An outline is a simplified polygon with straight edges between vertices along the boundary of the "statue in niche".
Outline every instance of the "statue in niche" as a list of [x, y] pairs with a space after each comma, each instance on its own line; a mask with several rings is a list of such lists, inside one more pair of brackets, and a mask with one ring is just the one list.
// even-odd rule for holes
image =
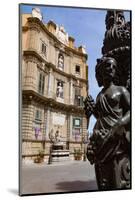
[[64, 56], [60, 53], [58, 57], [58, 68], [62, 70], [64, 69]]
[[110, 57], [102, 57], [98, 62], [96, 66], [96, 78], [99, 86], [103, 87], [101, 91], [97, 96], [96, 103], [94, 101], [92, 97], [90, 96], [87, 97], [84, 102], [85, 107], [85, 111], [88, 118], [93, 114], [97, 120], [93, 130], [93, 133], [90, 139], [87, 149], [87, 157], [91, 164], [95, 164], [95, 169], [97, 182], [99, 190], [108, 190], [124, 188], [130, 188], [130, 96], [128, 91], [125, 87], [116, 85], [115, 79], [117, 64], [115, 59]]
[[56, 93], [57, 97], [63, 98], [63, 83], [60, 81], [58, 81], [57, 85], [57, 89]]

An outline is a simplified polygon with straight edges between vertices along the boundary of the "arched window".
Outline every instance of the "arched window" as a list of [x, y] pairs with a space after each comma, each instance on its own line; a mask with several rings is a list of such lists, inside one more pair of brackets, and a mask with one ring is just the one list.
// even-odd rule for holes
[[64, 68], [64, 57], [62, 53], [59, 53], [58, 58], [58, 68], [61, 70], [65, 69]]

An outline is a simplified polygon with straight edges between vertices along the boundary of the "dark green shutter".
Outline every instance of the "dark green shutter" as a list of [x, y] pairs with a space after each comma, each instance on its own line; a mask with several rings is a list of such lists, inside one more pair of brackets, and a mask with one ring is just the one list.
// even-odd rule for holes
[[39, 75], [39, 79], [38, 92], [41, 94], [45, 93], [44, 92], [44, 88], [45, 78], [44, 74], [40, 73]]

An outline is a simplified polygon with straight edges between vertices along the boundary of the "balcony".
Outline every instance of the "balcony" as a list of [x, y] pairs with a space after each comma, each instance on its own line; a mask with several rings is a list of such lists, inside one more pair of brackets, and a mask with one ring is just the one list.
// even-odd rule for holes
[[74, 105], [78, 107], [83, 107], [83, 96], [75, 96], [75, 98], [66, 97], [68, 98], [64, 97], [57, 97], [56, 93], [55, 92], [50, 90], [48, 93], [48, 91], [44, 91], [44, 94], [40, 94], [46, 97], [47, 98], [51, 98], [55, 100], [57, 102], [58, 102], [69, 105]]
[[63, 99], [62, 97], [57, 97], [56, 92], [50, 90], [50, 91], [45, 90], [43, 91], [45, 92], [41, 93], [36, 90], [32, 90], [26, 89], [23, 88], [22, 93], [23, 91], [23, 99], [32, 99], [32, 97], [39, 101], [40, 103], [42, 102], [46, 102], [46, 106], [50, 101], [51, 103], [51, 100], [56, 102], [57, 104], [57, 102], [64, 105], [64, 104], [71, 107], [71, 106], [75, 106], [77, 108], [82, 109], [83, 105], [83, 98], [84, 97], [80, 96], [76, 98], [71, 98], [67, 95], [68, 96], [64, 95]]

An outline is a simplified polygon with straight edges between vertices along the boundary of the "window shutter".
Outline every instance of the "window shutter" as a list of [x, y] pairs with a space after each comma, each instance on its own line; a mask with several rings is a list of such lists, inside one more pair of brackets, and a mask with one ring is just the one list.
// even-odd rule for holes
[[41, 52], [45, 55], [46, 55], [46, 46], [43, 42], [41, 48]]
[[41, 90], [41, 80], [42, 76], [40, 72], [39, 77], [39, 82], [38, 91], [40, 94]]
[[75, 126], [75, 119], [73, 119], [73, 126]]
[[41, 91], [42, 89], [42, 94], [44, 94], [44, 84], [45, 78], [43, 74], [42, 75], [42, 87]]
[[80, 88], [78, 87], [76, 87], [75, 90], [75, 96], [80, 96], [81, 92]]
[[44, 44], [42, 42], [42, 52], [44, 52]]
[[41, 120], [41, 110], [36, 110], [35, 117], [36, 120]]
[[80, 96], [80, 106], [81, 106], [85, 105], [83, 103], [83, 96]]
[[43, 73], [40, 73], [39, 76], [39, 80], [38, 91], [41, 95], [42, 94], [44, 93], [44, 89], [45, 77]]

